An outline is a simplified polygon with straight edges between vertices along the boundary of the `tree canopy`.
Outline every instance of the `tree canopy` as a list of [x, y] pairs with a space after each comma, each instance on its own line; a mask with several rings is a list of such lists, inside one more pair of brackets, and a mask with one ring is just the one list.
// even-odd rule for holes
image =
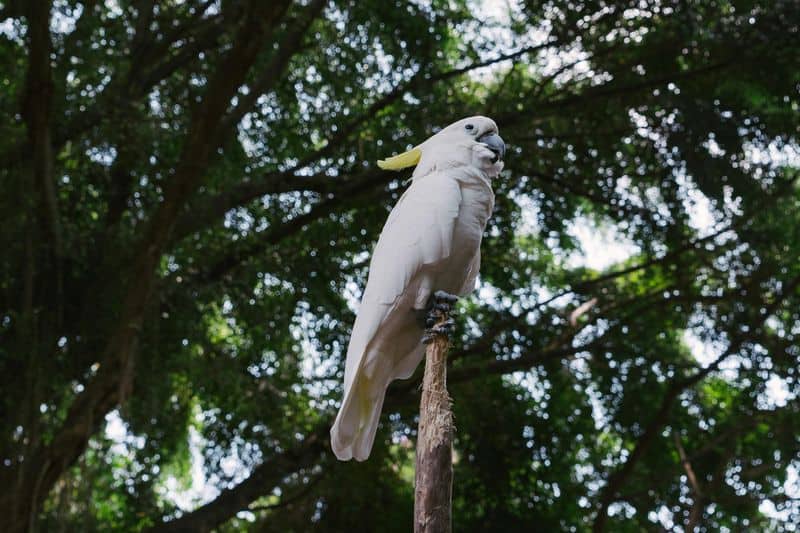
[[365, 463], [337, 463], [326, 439], [340, 397], [346, 347], [372, 248], [409, 175], [379, 170], [374, 161], [404, 150], [456, 119], [477, 113], [493, 117], [509, 147], [504, 173], [495, 182], [496, 208], [484, 238], [479, 291], [461, 303], [448, 380], [456, 414], [454, 521], [456, 531], [793, 530], [800, 521], [800, 375], [800, 207], [798, 129], [800, 125], [800, 11], [793, 0], [466, 1], [242, 0], [10, 0], [0, 3], [0, 239], [1, 522], [3, 531], [242, 531], [407, 531], [411, 522], [413, 467], [419, 376], [391, 386], [372, 456]]

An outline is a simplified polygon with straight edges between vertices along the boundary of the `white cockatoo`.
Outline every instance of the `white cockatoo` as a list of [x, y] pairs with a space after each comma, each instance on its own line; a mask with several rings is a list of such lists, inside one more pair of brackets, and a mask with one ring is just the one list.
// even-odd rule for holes
[[372, 255], [368, 278], [348, 347], [344, 379], [344, 398], [331, 432], [331, 446], [339, 460], [366, 460], [372, 448], [387, 387], [392, 380], [409, 378], [424, 356], [424, 314], [433, 293], [439, 291], [463, 296], [474, 289], [480, 265], [480, 246], [483, 232], [493, 209], [494, 197], [491, 182], [502, 171], [505, 146], [494, 121], [483, 116], [474, 116], [451, 124], [411, 150], [378, 163], [381, 168], [396, 170], [416, 165], [410, 185], [391, 212]]

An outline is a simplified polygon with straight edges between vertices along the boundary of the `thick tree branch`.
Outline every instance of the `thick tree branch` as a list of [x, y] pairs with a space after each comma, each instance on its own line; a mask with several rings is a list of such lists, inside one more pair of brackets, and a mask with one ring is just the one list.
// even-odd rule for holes
[[6, 20], [10, 18], [17, 18], [21, 16], [23, 12], [24, 2], [23, 0], [7, 0], [2, 8], [0, 8], [0, 22], [4, 22]]
[[57, 258], [63, 255], [62, 233], [53, 170], [53, 156], [50, 119], [52, 105], [53, 85], [50, 57], [51, 47], [49, 27], [51, 6], [49, 1], [35, 0], [27, 4], [28, 11], [30, 51], [23, 107], [23, 114], [27, 123], [29, 151], [34, 181], [41, 197], [43, 219], [51, 247]]
[[727, 225], [722, 228], [710, 234], [700, 238], [691, 240], [684, 245], [669, 252], [660, 257], [649, 259], [628, 267], [606, 273], [596, 277], [577, 282], [573, 286], [558, 292], [552, 296], [541, 302], [536, 304], [536, 308], [541, 308], [568, 294], [583, 291], [589, 288], [627, 275], [638, 271], [647, 269], [659, 265], [664, 266], [674, 259], [683, 257], [689, 252], [702, 250], [701, 245], [716, 238], [733, 229], [731, 225]]
[[588, 89], [579, 94], [570, 95], [540, 103], [540, 109], [550, 111], [561, 109], [579, 103], [584, 104], [589, 101], [597, 99], [621, 97], [630, 94], [634, 94], [647, 90], [666, 85], [667, 83], [700, 77], [710, 74], [716, 71], [730, 67], [736, 63], [732, 60], [727, 60], [684, 71], [677, 71], [656, 77], [646, 78], [639, 82], [627, 84], [610, 84]]
[[362, 174], [343, 186], [337, 194], [318, 203], [305, 214], [299, 215], [256, 236], [242, 245], [238, 246], [201, 275], [201, 282], [205, 284], [216, 283], [250, 258], [264, 254], [269, 247], [288, 237], [297, 233], [309, 224], [354, 202], [361, 201], [374, 194], [379, 193], [388, 182], [396, 178], [393, 173], [373, 169]]
[[[36, 411], [41, 398], [40, 386], [42, 357], [41, 338], [49, 335], [41, 330], [44, 322], [59, 322], [63, 301], [62, 257], [63, 253], [61, 227], [53, 169], [53, 156], [51, 142], [51, 110], [53, 87], [50, 54], [52, 45], [49, 27], [52, 7], [49, 0], [32, 0], [22, 6], [28, 23], [28, 65], [21, 105], [27, 132], [25, 156], [29, 164], [24, 175], [22, 205], [25, 228], [24, 267], [20, 328], [21, 348], [26, 356], [23, 378], [26, 384], [20, 417], [31, 445], [40, 444], [39, 420]], [[33, 493], [34, 500], [19, 498], [18, 493], [24, 476], [33, 481], [39, 473], [34, 462], [21, 461], [15, 464], [18, 475], [6, 481], [13, 481], [12, 488], [0, 495], [0, 513], [10, 515], [19, 529], [33, 524], [39, 505], [37, 494], [38, 486], [35, 481], [28, 486]], [[37, 314], [34, 307], [43, 300], [55, 303], [53, 311]], [[49, 273], [55, 270], [55, 279], [37, 275], [38, 271]]]
[[698, 480], [691, 463], [681, 442], [680, 434], [673, 430], [672, 434], [681, 463], [686, 473], [688, 481], [693, 493], [693, 502], [685, 530], [688, 533], [693, 533], [701, 521], [705, 504], [705, 497], [704, 492]]
[[[159, 47], [151, 49], [146, 48], [135, 56], [136, 62], [145, 73], [141, 74], [140, 69], [130, 68], [127, 84], [133, 94], [139, 97], [143, 96], [154, 86], [197, 58], [200, 53], [213, 47], [217, 44], [221, 35], [220, 24], [223, 19], [221, 16], [213, 16], [202, 20], [196, 24], [190, 37], [187, 37], [188, 42], [179, 47], [173, 55], [168, 53], [174, 41], [166, 40]], [[154, 66], [148, 69], [146, 64], [150, 61], [156, 61]], [[166, 58], [162, 60], [160, 55], [164, 54]]]
[[669, 387], [654, 415], [647, 425], [642, 435], [638, 440], [633, 450], [622, 467], [609, 477], [599, 496], [599, 509], [593, 525], [593, 531], [598, 532], [605, 531], [608, 508], [640, 459], [648, 449], [668, 420], [675, 400], [684, 389], [674, 385]]
[[[605, 531], [608, 516], [607, 512], [609, 505], [613, 503], [622, 486], [626, 483], [639, 461], [660, 434], [663, 427], [668, 423], [675, 400], [679, 397], [682, 392], [696, 385], [719, 368], [720, 364], [732, 355], [738, 352], [744, 344], [750, 340], [741, 333], [730, 341], [728, 348], [710, 364], [687, 378], [675, 380], [667, 389], [658, 408], [642, 434], [638, 439], [632, 451], [623, 465], [609, 476], [606, 484], [601, 491], [598, 497], [598, 509], [593, 526], [593, 531], [598, 532]], [[788, 297], [792, 295], [800, 283], [800, 275], [789, 282], [781, 293], [764, 307], [764, 312], [760, 314], [759, 319], [761, 323], [779, 308]]]
[[178, 213], [188, 198], [200, 184], [216, 145], [218, 127], [236, 90], [243, 81], [265, 41], [265, 34], [276, 25], [288, 7], [288, 1], [266, 5], [255, 1], [250, 4], [246, 17], [231, 49], [210, 82], [205, 97], [192, 114], [192, 121], [179, 164], [165, 191], [164, 200], [149, 222], [129, 272], [123, 277], [128, 284], [118, 324], [110, 336], [98, 374], [89, 382], [73, 402], [63, 423], [47, 446], [36, 449], [25, 463], [39, 466], [36, 472], [28, 472], [16, 496], [19, 502], [26, 502], [24, 516], [11, 517], [12, 531], [23, 529], [28, 509], [39, 505], [59, 477], [82, 453], [89, 438], [102, 422], [105, 414], [125, 398], [132, 379], [134, 355], [143, 318], [157, 274], [156, 268]]
[[247, 94], [239, 96], [239, 101], [236, 107], [225, 120], [222, 126], [223, 130], [235, 127], [241, 119], [247, 112], [251, 111], [260, 97], [271, 92], [283, 76], [291, 60], [300, 49], [308, 30], [327, 4], [327, 0], [313, 0], [301, 12], [282, 38], [274, 54], [260, 76], [252, 83]]
[[[581, 187], [576, 182], [575, 178], [569, 177], [571, 179], [560, 179], [555, 176], [534, 171], [527, 173], [533, 178], [539, 181], [550, 185], [570, 194], [587, 199], [600, 206], [612, 206], [609, 202], [609, 199], [598, 193]], [[653, 219], [654, 212], [644, 207], [640, 207], [627, 202], [621, 202], [616, 205], [612, 205], [614, 209], [625, 211], [630, 218], [640, 216], [647, 220]]]
[[[280, 508], [290, 506], [295, 503], [304, 499], [325, 476], [324, 470], [322, 473], [318, 474], [308, 481], [292, 494], [284, 496], [282, 496], [278, 502], [260, 505], [250, 505], [247, 509], [254, 512], [265, 511], [269, 511]], [[327, 424], [325, 424], [325, 428], [327, 428]]]
[[[134, 104], [141, 101], [155, 85], [197, 58], [199, 53], [214, 46], [221, 36], [220, 23], [233, 18], [220, 15], [203, 19], [194, 18], [171, 33], [163, 40], [153, 44], [147, 41], [148, 32], [135, 32], [129, 67], [118, 74], [83, 112], [72, 114], [60, 123], [53, 133], [53, 148], [56, 152], [67, 142], [75, 139], [110, 117], [122, 118], [136, 108]], [[22, 151], [20, 145], [11, 143], [0, 155], [0, 165], [10, 166], [20, 161]], [[81, 33], [80, 27], [66, 37], [65, 56], [80, 54], [74, 48], [74, 42]], [[83, 12], [78, 25], [89, 24], [96, 1], [85, 3]], [[145, 20], [150, 20], [152, 14], [143, 9], [139, 14], [143, 19], [137, 20], [137, 26], [142, 27]], [[178, 38], [186, 41], [175, 54], [169, 54], [169, 50]]]
[[234, 487], [226, 490], [212, 501], [195, 510], [177, 519], [161, 524], [150, 529], [150, 533], [187, 532], [207, 532], [220, 525], [241, 510], [246, 510], [252, 502], [267, 493], [274, 487], [280, 484], [283, 479], [292, 473], [313, 466], [327, 448], [327, 437], [330, 421], [326, 419], [313, 430], [298, 446], [275, 455], [254, 469], [248, 478]]
[[[296, 171], [312, 164], [329, 155], [338, 148], [366, 122], [414, 89], [429, 87], [438, 82], [445, 81], [477, 69], [486, 67], [500, 62], [514, 59], [556, 45], [554, 40], [542, 44], [525, 48], [518, 51], [473, 64], [425, 77], [421, 70], [407, 82], [400, 85], [371, 104], [366, 111], [338, 130], [323, 147], [311, 153], [290, 169], [283, 172], [272, 172], [265, 175], [257, 182], [244, 183], [216, 195], [200, 199], [190, 213], [183, 216], [178, 222], [174, 237], [176, 241], [203, 229], [218, 221], [230, 210], [265, 195], [298, 190], [326, 191], [339, 186], [336, 178], [321, 174], [308, 178], [293, 175]], [[240, 110], [246, 112], [245, 106]], [[256, 94], [264, 94], [261, 90]]]
[[328, 141], [326, 145], [310, 154], [299, 162], [295, 168], [299, 169], [309, 165], [329, 155], [345, 141], [365, 123], [373, 118], [381, 111], [387, 108], [412, 90], [428, 88], [439, 82], [446, 81], [481, 68], [487, 67], [505, 61], [513, 60], [528, 54], [533, 53], [557, 45], [557, 41], [553, 40], [537, 45], [527, 47], [512, 53], [500, 55], [494, 58], [474, 63], [463, 67], [457, 68], [434, 74], [426, 74], [420, 69], [406, 82], [399, 85], [371, 104], [366, 111], [343, 126]]
[[[266, 176], [258, 182], [246, 182], [209, 197], [203, 197], [195, 202], [190, 212], [179, 218], [173, 236], [175, 242], [204, 229], [220, 219], [233, 208], [244, 205], [265, 195], [305, 191], [322, 193], [335, 192], [341, 193], [354, 188], [359, 188], [359, 184], [382, 174], [389, 175], [374, 169], [354, 176], [331, 176], [324, 174], [305, 176], [288, 173], [274, 173]], [[375, 181], [375, 185], [384, 185], [387, 181]]]

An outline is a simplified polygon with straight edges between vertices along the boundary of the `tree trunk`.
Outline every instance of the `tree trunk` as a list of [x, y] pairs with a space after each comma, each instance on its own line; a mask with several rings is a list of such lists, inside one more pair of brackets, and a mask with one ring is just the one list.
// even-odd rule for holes
[[[421, 400], [416, 455], [415, 501], [414, 510], [414, 533], [450, 533], [452, 529], [451, 520], [452, 485], [452, 441], [454, 429], [450, 398], [446, 388], [446, 361], [449, 341], [446, 335], [435, 335], [426, 352], [426, 362]], [[444, 324], [449, 314], [443, 313], [438, 320], [438, 325]]]

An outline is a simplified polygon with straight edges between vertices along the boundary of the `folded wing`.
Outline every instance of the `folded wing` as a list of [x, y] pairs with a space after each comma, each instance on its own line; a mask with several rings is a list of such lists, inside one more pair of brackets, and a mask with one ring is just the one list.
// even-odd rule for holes
[[342, 460], [365, 460], [371, 451], [386, 390], [392, 380], [410, 377], [425, 351], [421, 342], [422, 328], [418, 325], [413, 309], [423, 308], [432, 290], [433, 277], [437, 264], [447, 259], [451, 253], [454, 227], [461, 202], [459, 183], [445, 172], [434, 172], [416, 180], [400, 199], [388, 218], [372, 256], [368, 280], [348, 347], [344, 384], [344, 397], [331, 433], [331, 443], [336, 456]]

